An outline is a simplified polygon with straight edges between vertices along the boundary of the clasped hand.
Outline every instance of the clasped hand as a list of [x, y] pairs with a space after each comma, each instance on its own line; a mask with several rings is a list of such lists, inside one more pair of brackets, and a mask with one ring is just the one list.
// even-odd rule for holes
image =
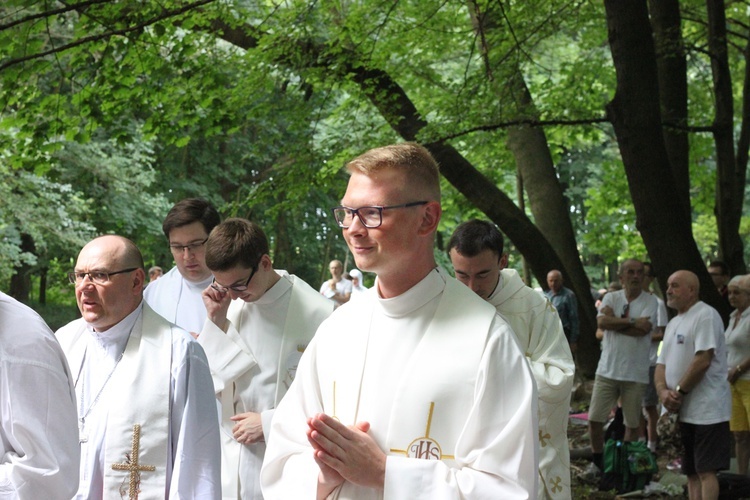
[[319, 482], [331, 490], [346, 481], [358, 485], [380, 489], [384, 488], [386, 456], [368, 432], [371, 425], [367, 422], [360, 422], [353, 426], [345, 426], [331, 416], [321, 413], [308, 420], [307, 438], [313, 449], [314, 458], [320, 469]]

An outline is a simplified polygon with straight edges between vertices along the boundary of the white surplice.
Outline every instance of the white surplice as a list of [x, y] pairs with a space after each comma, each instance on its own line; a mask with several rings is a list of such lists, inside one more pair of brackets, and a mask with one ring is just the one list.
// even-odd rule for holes
[[152, 309], [170, 322], [191, 333], [200, 333], [207, 316], [205, 306], [201, 295], [204, 289], [212, 283], [212, 276], [200, 282], [194, 283], [187, 280], [181, 275], [176, 265], [163, 276], [149, 284], [144, 291], [144, 299]]
[[261, 413], [264, 436], [268, 437], [274, 410], [292, 382], [300, 358], [321, 322], [331, 314], [334, 304], [297, 277], [277, 269], [281, 279], [256, 301], [247, 303], [239, 299], [232, 301], [227, 315], [228, 327], [226, 334], [208, 319], [198, 339], [207, 355], [221, 409], [222, 473], [222, 496], [226, 499], [262, 499], [259, 477], [266, 446], [265, 440], [245, 446], [234, 439], [232, 429], [235, 424], [229, 417], [246, 412]]
[[137, 459], [140, 465], [154, 466], [155, 470], [140, 472], [139, 499], [189, 498], [220, 499], [220, 455], [216, 405], [208, 363], [202, 348], [186, 332], [166, 321], [143, 302], [138, 308], [116, 325], [102, 333], [95, 332], [81, 319], [71, 322], [56, 333], [76, 379], [79, 418], [84, 416], [84, 424], [80, 425], [81, 451], [80, 484], [76, 499], [109, 499], [128, 494], [130, 472], [113, 469], [113, 465], [137, 460], [131, 453], [135, 424], [140, 425], [139, 453]]
[[384, 492], [344, 482], [331, 496], [343, 499], [489, 498], [518, 499], [537, 498], [538, 456], [537, 398], [534, 380], [513, 333], [492, 307], [440, 269], [436, 269], [404, 294], [387, 300], [377, 297], [377, 284], [357, 300], [340, 307], [322, 324], [302, 358], [294, 383], [276, 410], [261, 477], [265, 499], [315, 498], [319, 470], [306, 437], [307, 419], [320, 411], [336, 417], [347, 426], [365, 420], [371, 424], [370, 434], [387, 456]]
[[539, 401], [539, 436], [540, 444], [539, 467], [540, 477], [539, 498], [571, 499], [570, 458], [567, 431], [571, 392], [574, 380], [575, 364], [558, 314], [546, 297], [525, 285], [516, 271], [512, 269], [503, 269], [498, 285], [488, 300], [511, 326], [528, 361], [537, 385]]
[[18, 499], [69, 499], [75, 492], [78, 484], [77, 477], [80, 452], [77, 437], [75, 396], [68, 366], [61, 348], [43, 319], [31, 309], [0, 291], [0, 498], [9, 500]]

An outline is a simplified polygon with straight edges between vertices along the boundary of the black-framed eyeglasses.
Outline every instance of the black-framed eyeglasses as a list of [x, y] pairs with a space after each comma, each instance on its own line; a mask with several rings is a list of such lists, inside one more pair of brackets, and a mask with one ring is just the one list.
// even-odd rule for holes
[[251, 273], [247, 280], [242, 285], [238, 285], [224, 286], [216, 282], [214, 277], [210, 286], [215, 290], [223, 294], [227, 293], [230, 290], [237, 292], [242, 292], [247, 290], [250, 282], [257, 270], [258, 264], [252, 268]]
[[136, 270], [139, 268], [129, 268], [123, 270], [111, 272], [98, 271], [86, 272], [82, 272], [76, 271], [68, 273], [68, 277], [71, 284], [77, 285], [83, 282], [87, 275], [93, 283], [101, 284], [105, 284], [109, 282], [111, 276], [131, 272]]
[[368, 206], [356, 208], [343, 206], [335, 207], [332, 210], [335, 219], [339, 227], [346, 229], [350, 227], [353, 221], [355, 214], [364, 226], [371, 229], [379, 227], [382, 223], [382, 214], [383, 210], [390, 209], [406, 208], [428, 204], [430, 201], [416, 201], [399, 205], [385, 206]]
[[173, 244], [169, 243], [170, 250], [175, 253], [182, 253], [186, 250], [192, 253], [196, 251], [200, 248], [206, 243], [208, 238], [201, 241], [190, 243], [186, 245]]

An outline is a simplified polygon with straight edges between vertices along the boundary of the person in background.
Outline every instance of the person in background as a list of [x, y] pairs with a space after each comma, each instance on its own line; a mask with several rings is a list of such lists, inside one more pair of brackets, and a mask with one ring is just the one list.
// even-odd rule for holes
[[728, 326], [725, 332], [725, 337], [728, 353], [728, 380], [731, 385], [732, 409], [730, 424], [730, 429], [734, 434], [736, 455], [739, 474], [747, 475], [750, 458], [750, 285], [750, 275], [740, 275], [732, 278], [728, 284], [728, 295], [730, 304], [736, 309], [731, 313]]
[[338, 260], [332, 260], [329, 264], [329, 268], [332, 278], [324, 282], [321, 286], [320, 293], [330, 300], [334, 301], [337, 307], [349, 301], [352, 293], [352, 282], [343, 277], [343, 264]]
[[722, 318], [714, 308], [699, 300], [699, 280], [695, 274], [686, 270], [679, 270], [668, 278], [667, 305], [677, 311], [677, 315], [670, 320], [667, 326], [655, 373], [655, 385], [664, 408], [671, 413], [678, 413], [680, 434], [684, 450], [682, 458], [682, 473], [688, 476], [688, 490], [690, 499], [716, 499], [719, 495], [718, 471], [728, 469], [730, 464], [731, 437], [729, 425], [731, 410], [731, 400], [729, 384], [727, 380], [727, 355]]
[[649, 349], [649, 382], [644, 392], [642, 403], [643, 412], [641, 420], [640, 438], [646, 439], [649, 450], [655, 454], [658, 439], [657, 426], [659, 415], [657, 408], [659, 401], [654, 382], [654, 376], [658, 354], [658, 349], [663, 337], [668, 320], [668, 315], [664, 301], [651, 291], [651, 285], [655, 278], [651, 262], [644, 262], [644, 275], [642, 285], [642, 290], [656, 298], [658, 306], [656, 324], [651, 333], [651, 343]]
[[540, 478], [539, 499], [571, 499], [570, 480], [570, 458], [567, 431], [571, 392], [574, 380], [575, 365], [558, 315], [546, 298], [524, 284], [515, 270], [506, 268], [508, 257], [505, 252], [502, 233], [491, 222], [474, 219], [458, 225], [446, 247], [457, 279], [496, 308], [497, 312], [509, 323], [527, 358], [538, 388], [539, 434], [545, 443], [540, 449], [539, 470]]
[[149, 284], [145, 290], [144, 299], [156, 312], [171, 322], [195, 335], [202, 330], [206, 317], [206, 310], [203, 303], [202, 292], [212, 282], [212, 275], [205, 263], [205, 246], [209, 233], [220, 221], [220, 216], [214, 207], [208, 201], [198, 198], [188, 198], [175, 204], [166, 216], [162, 226], [163, 231], [169, 243], [169, 247], [175, 261], [175, 266], [161, 278]]
[[352, 295], [360, 294], [365, 292], [369, 289], [363, 285], [363, 276], [361, 272], [357, 269], [352, 269], [349, 274], [351, 278], [352, 286]]
[[720, 260], [715, 260], [710, 262], [707, 269], [715, 286], [722, 297], [729, 305], [727, 285], [730, 279], [730, 270], [728, 265], [724, 262]]
[[579, 325], [578, 306], [576, 297], [573, 291], [563, 286], [563, 280], [562, 273], [558, 270], [550, 270], [547, 275], [547, 282], [549, 289], [545, 294], [557, 311], [562, 323], [564, 331], [572, 353], [576, 352], [579, 333]]
[[643, 291], [644, 264], [636, 259], [627, 259], [621, 264], [618, 275], [624, 289], [605, 294], [597, 316], [597, 326], [603, 330], [602, 353], [597, 367], [589, 411], [589, 431], [594, 465], [599, 472], [604, 470], [603, 458], [604, 446], [604, 423], [620, 400], [625, 428], [624, 442], [637, 440], [640, 425], [642, 397], [649, 380], [649, 351], [652, 331], [657, 323], [658, 304], [655, 297]]
[[0, 497], [6, 499], [70, 499], [77, 491], [80, 450], [78, 441], [76, 399], [67, 362], [59, 344], [42, 318], [29, 307], [0, 292], [0, 470]]
[[155, 281], [160, 278], [163, 274], [163, 269], [159, 266], [153, 266], [149, 268], [148, 272], [149, 278], [149, 282]]

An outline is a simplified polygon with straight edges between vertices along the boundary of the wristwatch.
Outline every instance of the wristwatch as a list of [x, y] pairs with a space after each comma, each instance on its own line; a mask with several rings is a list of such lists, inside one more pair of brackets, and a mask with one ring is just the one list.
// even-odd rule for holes
[[675, 390], [679, 393], [683, 395], [687, 395], [688, 393], [688, 392], [683, 390], [679, 384], [678, 383]]
[[634, 317], [630, 317], [629, 319], [630, 325], [635, 325], [636, 321], [636, 318]]

